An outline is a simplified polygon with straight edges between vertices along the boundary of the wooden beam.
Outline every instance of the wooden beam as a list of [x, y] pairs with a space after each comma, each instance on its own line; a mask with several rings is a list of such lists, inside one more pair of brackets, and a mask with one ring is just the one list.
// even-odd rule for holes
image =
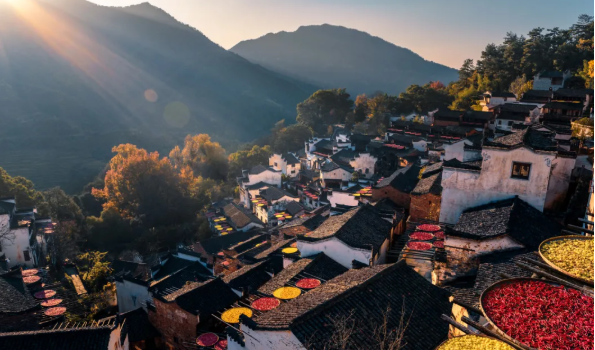
[[567, 225], [568, 228], [583, 232], [589, 233], [593, 234], [594, 232], [595, 231], [591, 230], [574, 225], [570, 224]]
[[582, 222], [587, 224], [594, 225], [594, 222], [592, 221], [587, 220], [582, 218], [578, 218], [578, 220]]
[[472, 320], [465, 316], [463, 316], [462, 321], [473, 327], [477, 329], [481, 332], [485, 334], [500, 340], [508, 344], [518, 350], [539, 350], [532, 348], [518, 345], [505, 337], [487, 328]]
[[463, 332], [470, 335], [479, 335], [479, 332], [472, 330], [471, 330], [466, 327], [445, 314], [442, 314], [440, 318]]
[[471, 305], [461, 301], [455, 298], [453, 301], [453, 303], [457, 304], [480, 315], [483, 316], [483, 312], [479, 309]]

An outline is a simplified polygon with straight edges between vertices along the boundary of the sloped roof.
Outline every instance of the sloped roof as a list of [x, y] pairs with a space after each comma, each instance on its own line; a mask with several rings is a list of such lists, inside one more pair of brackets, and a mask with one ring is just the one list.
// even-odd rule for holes
[[461, 215], [458, 222], [447, 233], [452, 236], [456, 236], [479, 240], [488, 239], [506, 235], [530, 250], [536, 250], [541, 242], [548, 238], [561, 235], [561, 225], [549, 218], [526, 202], [516, 197], [465, 210]]
[[375, 187], [380, 188], [385, 187], [389, 185], [403, 193], [411, 193], [414, 189], [419, 181], [418, 177], [421, 170], [421, 166], [414, 164], [406, 168], [400, 169], [396, 171], [390, 176], [386, 178], [379, 182]]
[[269, 167], [264, 166], [259, 164], [253, 167], [249, 170], [249, 174], [253, 175], [257, 175], [265, 171], [279, 172]]
[[298, 240], [320, 240], [335, 237], [346, 244], [351, 247], [363, 249], [371, 249], [377, 253], [387, 238], [392, 225], [388, 221], [384, 220], [375, 207], [367, 204], [349, 211], [341, 215], [332, 216], [324, 222], [315, 230], [303, 236], [298, 237]]
[[480, 171], [481, 169], [482, 164], [482, 160], [476, 160], [472, 161], [462, 162], [455, 158], [443, 162], [443, 167], [448, 168], [463, 169], [467, 170]]
[[231, 289], [228, 285], [219, 278], [200, 283], [191, 283], [178, 291], [169, 295], [167, 301], [175, 301], [183, 309], [202, 318], [208, 318], [214, 313], [227, 308], [240, 298]]
[[269, 246], [262, 250], [257, 252], [253, 252], [253, 254], [248, 254], [253, 258], [259, 260], [268, 258], [269, 256], [277, 251], [290, 245], [294, 240], [295, 239], [291, 238], [290, 239], [278, 241], [278, 242], [271, 243]]
[[129, 341], [132, 343], [155, 338], [160, 335], [150, 322], [147, 313], [144, 309], [139, 307], [138, 309], [123, 313], [117, 315], [118, 322], [121, 323], [125, 321], [127, 326]]
[[76, 328], [52, 330], [44, 330], [24, 332], [20, 332], [0, 333], [0, 348], [4, 349], [33, 350], [107, 350], [109, 347], [110, 336], [112, 331], [110, 327], [89, 327], [87, 328]]
[[439, 109], [438, 111], [434, 113], [434, 117], [435, 119], [444, 120], [459, 120], [460, 116], [465, 112], [459, 111], [454, 111], [447, 109]]
[[552, 109], [573, 110], [583, 110], [585, 107], [582, 103], [578, 102], [566, 102], [552, 101], [547, 103], [542, 107], [545, 108]]
[[484, 122], [486, 122], [492, 119], [493, 117], [493, 113], [491, 112], [477, 111], [472, 110], [470, 111], [466, 111], [463, 116], [463, 120], [476, 120]]
[[170, 275], [178, 271], [182, 270], [182, 269], [195, 263], [195, 262], [185, 259], [179, 258], [175, 256], [170, 256], [164, 264], [160, 267], [158, 271], [153, 277], [156, 281], [162, 278]]
[[576, 89], [562, 88], [553, 92], [556, 97], [575, 97], [584, 98], [588, 95], [593, 95], [595, 90], [591, 89]]
[[526, 128], [526, 129], [493, 139], [493, 141], [484, 141], [484, 147], [490, 147], [512, 149], [525, 146], [535, 150], [556, 151], [557, 147], [557, 143], [554, 139], [554, 134], [549, 132], [542, 132], [532, 128]]
[[237, 231], [226, 235], [213, 237], [199, 242], [202, 247], [207, 253], [212, 255], [217, 253], [221, 251], [222, 249], [226, 249], [259, 234], [259, 232], [253, 231], [249, 231], [245, 232], [241, 231]]
[[279, 227], [279, 232], [283, 233], [284, 235], [293, 236], [304, 234], [312, 231], [322, 224], [326, 219], [326, 218], [318, 214], [310, 217], [306, 216], [292, 220], [284, 225]]
[[258, 290], [259, 292], [267, 294], [272, 294], [275, 290], [284, 286], [299, 274], [306, 273], [315, 276], [324, 280], [329, 280], [347, 271], [347, 269], [327, 256], [323, 252], [316, 255], [300, 259], [286, 267], [276, 275], [269, 281], [263, 285]]
[[411, 193], [413, 195], [422, 195], [430, 193], [436, 195], [440, 196], [442, 192], [441, 180], [442, 178], [442, 172], [437, 172], [432, 175], [424, 177], [420, 180], [415, 188]]
[[[228, 219], [232, 222], [236, 229], [240, 229], [246, 226], [251, 223], [255, 223], [261, 225], [265, 225], [258, 218], [251, 213], [246, 210], [238, 205], [234, 203], [230, 203], [223, 208], [224, 214]], [[266, 190], [273, 188], [274, 187], [270, 187]]]
[[284, 190], [280, 189], [275, 186], [271, 186], [264, 190], [260, 191], [260, 195], [265, 199], [270, 202], [273, 201], [278, 200], [286, 196], [292, 198], [297, 198], [294, 195]]
[[349, 149], [343, 149], [336, 153], [330, 157], [334, 162], [349, 165], [351, 160], [359, 156], [360, 154], [359, 152], [353, 151]]
[[300, 202], [296, 201], [291, 201], [286, 204], [285, 205], [285, 210], [290, 214], [293, 216], [294, 216], [305, 209], [303, 205]]
[[[275, 186], [262, 181], [259, 182], [254, 184], [253, 184], [245, 186], [245, 188], [249, 190], [253, 190], [260, 189], [266, 187]], [[226, 205], [229, 204], [228, 202]]]
[[353, 315], [358, 330], [350, 338], [349, 348], [375, 348], [377, 344], [372, 344], [370, 336], [374, 329], [384, 318], [387, 308], [391, 310], [388, 316], [389, 328], [398, 328], [402, 307], [405, 311], [404, 319], [410, 321], [405, 332], [406, 344], [404, 349], [433, 349], [448, 336], [448, 324], [439, 319], [442, 313], [449, 313], [452, 305], [448, 300], [448, 293], [430, 283], [401, 261], [396, 264], [386, 265], [350, 270], [295, 299], [281, 305], [277, 308], [255, 318], [255, 327], [265, 329], [289, 329], [304, 344], [308, 343], [315, 349], [323, 349], [329, 342], [336, 330], [334, 326], [336, 321]]
[[514, 93], [510, 92], [490, 92], [490, 95], [493, 97], [516, 97]]
[[541, 78], [559, 78], [563, 77], [563, 72], [555, 70], [545, 70], [541, 72], [540, 71], [539, 76]]
[[255, 290], [267, 282], [272, 278], [266, 271], [268, 261], [265, 260], [251, 265], [247, 265], [223, 277], [222, 280], [232, 288], [238, 290]]
[[520, 113], [507, 111], [503, 111], [497, 115], [496, 119], [501, 120], [526, 121], [525, 120], [525, 119], [528, 115]]
[[517, 113], [529, 113], [539, 106], [532, 104], [510, 103], [504, 103], [506, 104], [499, 105], [495, 107], [501, 111], [507, 111]]
[[213, 278], [211, 272], [204, 267], [200, 262], [191, 262], [192, 264], [185, 267], [180, 270], [156, 279], [150, 286], [149, 290], [153, 292], [154, 295], [164, 299], [173, 291], [183, 288], [188, 282], [204, 282]]
[[23, 281], [20, 268], [12, 271], [0, 274], [0, 315], [5, 314], [14, 314], [27, 312], [39, 307], [39, 305], [32, 295]]
[[292, 154], [288, 152], [284, 152], [286, 153], [281, 154], [281, 156], [287, 163], [288, 164], [296, 164], [300, 163], [299, 159], [298, 159]]

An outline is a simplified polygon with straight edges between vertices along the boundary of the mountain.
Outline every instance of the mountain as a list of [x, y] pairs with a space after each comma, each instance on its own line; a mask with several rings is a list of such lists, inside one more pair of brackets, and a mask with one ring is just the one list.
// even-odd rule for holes
[[111, 156], [111, 148], [120, 143], [133, 143], [150, 150], [167, 152], [187, 134], [207, 133], [225, 146], [238, 142], [249, 141], [266, 133], [278, 119], [294, 119], [296, 104], [307, 98], [317, 88], [268, 70], [218, 46], [197, 30], [179, 22], [165, 12], [147, 3], [123, 8], [99, 6], [82, 0], [20, 0], [16, 1], [0, 1], [0, 165], [13, 175], [22, 175], [32, 180], [40, 189], [58, 185], [71, 192], [78, 190], [103, 168]]
[[281, 32], [274, 34], [270, 33], [257, 39], [242, 41], [229, 50], [253, 62], [274, 70], [323, 87], [344, 87], [353, 96], [362, 93], [372, 93], [379, 90], [387, 93], [396, 94], [403, 91], [412, 84], [422, 84], [438, 80], [445, 84], [459, 78], [456, 70], [424, 59], [410, 50], [393, 44], [364, 32], [339, 26], [325, 25], [301, 26], [294, 32]]

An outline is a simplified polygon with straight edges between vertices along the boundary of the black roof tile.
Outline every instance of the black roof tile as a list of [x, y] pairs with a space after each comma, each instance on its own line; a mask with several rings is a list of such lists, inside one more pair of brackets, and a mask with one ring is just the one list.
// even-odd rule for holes
[[431, 175], [422, 177], [415, 188], [411, 193], [413, 195], [422, 195], [430, 193], [436, 195], [441, 195], [442, 191], [441, 181], [442, 179], [442, 172], [438, 172]]
[[356, 248], [368, 249], [372, 248], [373, 252], [378, 252], [381, 246], [387, 238], [391, 228], [392, 224], [384, 219], [382, 215], [372, 205], [366, 204], [339, 215], [330, 217], [315, 230], [297, 238], [305, 241], [325, 239], [335, 237], [349, 246]]
[[223, 277], [222, 280], [232, 288], [238, 290], [255, 290], [257, 289], [272, 278], [266, 271], [268, 262], [265, 260], [251, 265], [247, 265]]
[[257, 231], [238, 231], [226, 235], [218, 236], [207, 239], [200, 242], [199, 243], [208, 254], [212, 255], [216, 254], [222, 250], [228, 248], [255, 236], [261, 234]]
[[10, 272], [7, 272], [0, 274], [0, 315], [5, 314], [14, 314], [27, 312], [39, 307], [37, 301], [33, 298], [23, 280], [20, 269], [17, 269]]
[[495, 202], [466, 210], [461, 215], [457, 224], [447, 231], [447, 235], [456, 236], [479, 240], [486, 239], [507, 235], [527, 249], [533, 250], [537, 249], [540, 243], [544, 240], [561, 234], [561, 225], [549, 218], [526, 202], [514, 196], [513, 198]]
[[[259, 219], [250, 212], [244, 208], [234, 203], [230, 203], [223, 208], [224, 214], [228, 219], [232, 222], [236, 229], [240, 229], [246, 226], [251, 223], [255, 223], [261, 225], [265, 225]], [[270, 187], [266, 190], [273, 188], [274, 187]]]
[[95, 327], [93, 328], [78, 328], [54, 330], [45, 330], [25, 332], [3, 333], [0, 334], [0, 349], [36, 350], [105, 350], [109, 349], [109, 343], [112, 330], [108, 327]]
[[240, 298], [231, 289], [228, 285], [219, 278], [215, 279], [200, 283], [201, 282], [190, 283], [178, 291], [169, 295], [166, 300], [171, 301], [175, 301], [183, 309], [203, 319], [207, 318], [216, 312], [226, 309]]
[[159, 336], [159, 332], [152, 325], [149, 320], [147, 312], [142, 308], [137, 309], [117, 315], [118, 323], [126, 322], [129, 341], [132, 343], [155, 338]]

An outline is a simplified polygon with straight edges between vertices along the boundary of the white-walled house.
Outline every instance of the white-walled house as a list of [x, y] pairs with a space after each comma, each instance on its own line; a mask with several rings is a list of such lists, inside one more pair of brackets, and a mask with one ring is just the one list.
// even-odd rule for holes
[[[0, 200], [0, 259], [6, 261], [6, 265], [10, 268], [18, 265], [26, 267], [35, 267], [42, 263], [44, 254], [45, 242], [45, 234], [36, 230], [36, 208], [18, 209], [15, 198], [4, 198]], [[47, 219], [42, 220], [47, 222]]]
[[297, 246], [302, 255], [307, 256], [323, 253], [346, 268], [351, 268], [353, 260], [355, 260], [365, 265], [381, 264], [385, 262], [386, 254], [389, 245], [392, 226], [392, 218], [386, 218], [371, 205], [367, 204], [351, 210], [341, 215], [332, 216], [324, 222], [315, 230], [303, 236], [298, 237]]
[[[266, 185], [273, 186], [280, 188], [282, 183], [282, 172], [262, 165], [256, 165], [248, 171], [244, 170], [242, 176], [237, 179], [239, 187], [240, 199], [243, 204], [246, 208], [251, 208], [251, 199], [250, 190], [258, 190]], [[252, 185], [259, 185], [259, 184], [263, 185], [256, 188], [252, 188]]]
[[[441, 202], [440, 222], [456, 223], [462, 212], [466, 209], [517, 196], [540, 211], [549, 209], [548, 204], [556, 201], [568, 191], [569, 175], [574, 167], [576, 154], [558, 150], [557, 143], [552, 133], [544, 133], [530, 127], [518, 132], [483, 142], [482, 160], [463, 162], [456, 160], [445, 161], [441, 184], [443, 188]], [[547, 201], [548, 195], [557, 200]]]
[[572, 73], [568, 71], [563, 72], [550, 70], [541, 72], [534, 76], [533, 85], [533, 90], [550, 90], [555, 91], [563, 87], [565, 80], [571, 77]]
[[269, 158], [269, 167], [277, 171], [279, 171], [283, 174], [290, 177], [296, 177], [301, 169], [301, 164], [298, 158], [292, 153], [287, 152], [285, 153], [276, 153], [272, 154]]
[[349, 149], [344, 149], [339, 151], [330, 157], [333, 162], [344, 165], [344, 166], [348, 166], [354, 170], [360, 172], [365, 178], [369, 178], [373, 176], [375, 169], [375, 165], [378, 160], [377, 158], [369, 153], [357, 152], [353, 150]]
[[321, 182], [324, 187], [342, 187], [342, 184], [351, 181], [352, 175], [355, 170], [349, 166], [343, 165], [332, 161], [328, 161], [323, 165], [321, 167]]
[[456, 159], [462, 162], [466, 162], [476, 160], [481, 158], [482, 142], [483, 134], [474, 134], [468, 137], [457, 141], [450, 144], [443, 144], [444, 152], [444, 160], [449, 160]]
[[509, 92], [493, 92], [487, 91], [480, 97], [480, 103], [483, 111], [488, 111], [492, 108], [496, 106], [501, 105], [508, 102], [517, 102], [517, 97], [513, 93]]

